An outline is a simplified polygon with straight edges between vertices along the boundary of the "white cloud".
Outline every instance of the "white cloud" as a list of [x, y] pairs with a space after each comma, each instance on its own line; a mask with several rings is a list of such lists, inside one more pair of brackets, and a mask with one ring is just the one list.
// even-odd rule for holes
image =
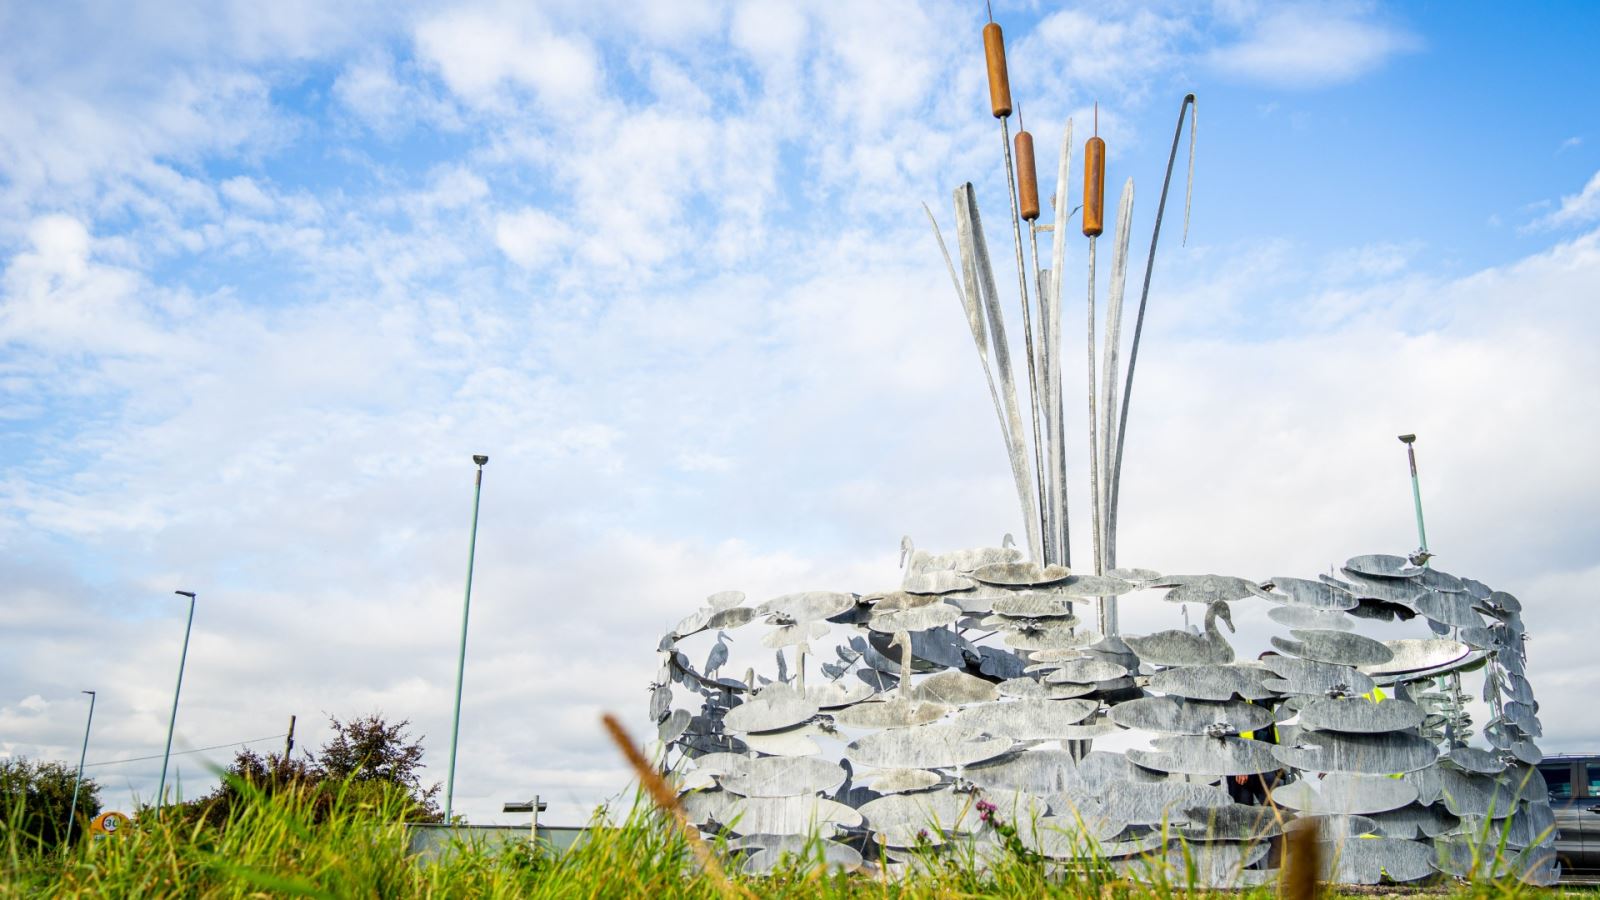
[[1600, 220], [1600, 171], [1597, 171], [1577, 194], [1562, 196], [1558, 208], [1536, 220], [1531, 227], [1545, 229], [1552, 229], [1581, 226]]
[[1310, 88], [1354, 80], [1373, 71], [1398, 54], [1416, 50], [1421, 45], [1416, 37], [1393, 25], [1364, 19], [1332, 7], [1296, 5], [1270, 8], [1263, 16], [1248, 23], [1245, 34], [1237, 42], [1211, 50], [1206, 57], [1210, 65], [1221, 72], [1283, 88]]
[[495, 229], [495, 245], [514, 262], [524, 268], [537, 268], [558, 258], [570, 241], [570, 230], [565, 222], [539, 209], [524, 208], [517, 211], [500, 215], [497, 219]]
[[497, 14], [485, 11], [454, 11], [429, 18], [417, 25], [415, 37], [418, 54], [437, 68], [448, 87], [474, 106], [501, 102], [500, 90], [507, 85], [530, 89], [548, 110], [574, 114], [599, 88], [599, 62], [593, 49], [577, 35], [555, 33], [530, 7], [502, 8]]

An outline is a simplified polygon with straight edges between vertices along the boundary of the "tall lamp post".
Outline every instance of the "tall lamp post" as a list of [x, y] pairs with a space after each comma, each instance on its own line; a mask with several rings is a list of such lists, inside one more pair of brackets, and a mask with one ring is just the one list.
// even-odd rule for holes
[[466, 650], [475, 549], [483, 471], [483, 467], [488, 461], [488, 456], [479, 454], [472, 457], [477, 467], [468, 560], [455, 696], [451, 746], [447, 779], [444, 816], [447, 824], [452, 821], [454, 781], [456, 766], [462, 691]]
[[181, 688], [195, 609], [195, 592], [178, 590], [175, 594], [187, 597], [189, 601], [188, 616], [174, 696], [159, 785], [157, 806], [158, 812], [164, 803], [165, 798], [164, 789], [170, 755]]
[[74, 789], [69, 809], [69, 818], [66, 831], [66, 839], [63, 843], [64, 848], [70, 846], [70, 841], [75, 820], [75, 812], [84, 769], [87, 749], [96, 697], [96, 692], [92, 690], [85, 690], [80, 692], [90, 695], [90, 702], [80, 760], [74, 785]]

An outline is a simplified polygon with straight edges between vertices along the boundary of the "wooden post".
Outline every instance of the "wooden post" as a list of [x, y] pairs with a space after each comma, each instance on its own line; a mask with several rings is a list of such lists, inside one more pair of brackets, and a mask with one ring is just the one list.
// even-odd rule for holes
[[290, 759], [294, 745], [294, 735], [296, 720], [296, 716], [292, 714], [290, 718], [289, 726], [286, 738], [284, 757], [286, 763]]

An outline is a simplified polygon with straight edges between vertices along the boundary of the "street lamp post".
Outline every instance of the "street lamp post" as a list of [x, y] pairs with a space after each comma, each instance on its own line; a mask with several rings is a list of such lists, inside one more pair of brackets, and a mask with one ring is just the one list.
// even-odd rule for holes
[[90, 703], [81, 753], [71, 801], [69, 808], [69, 818], [66, 831], [66, 838], [62, 845], [69, 848], [73, 826], [75, 822], [75, 812], [85, 764], [86, 755], [96, 698], [96, 692], [91, 690], [85, 690], [81, 692], [90, 696]]
[[164, 789], [170, 755], [181, 688], [195, 609], [195, 592], [178, 590], [175, 594], [187, 597], [189, 601], [188, 617], [175, 690], [160, 779], [158, 788], [157, 809], [161, 809], [165, 799]]
[[446, 823], [452, 822], [454, 780], [455, 776], [464, 672], [476, 538], [481, 494], [483, 467], [488, 461], [488, 456], [479, 454], [472, 457], [477, 467], [476, 473], [472, 521], [469, 543], [469, 552], [456, 683], [451, 745], [447, 778], [444, 816]]

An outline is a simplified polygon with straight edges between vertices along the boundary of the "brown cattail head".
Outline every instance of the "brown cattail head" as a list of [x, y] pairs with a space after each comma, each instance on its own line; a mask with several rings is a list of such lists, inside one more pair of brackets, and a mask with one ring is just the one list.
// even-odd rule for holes
[[983, 29], [983, 36], [991, 98], [992, 112], [995, 118], [1004, 118], [1012, 113], [1012, 104], [1002, 31], [1000, 25], [990, 21]]
[[1036, 220], [1040, 215], [1040, 206], [1033, 137], [1027, 130], [1020, 130], [1015, 137], [1015, 149], [1018, 183], [1020, 215], [1022, 219], [1030, 221]]
[[1105, 142], [1095, 135], [1086, 142], [1085, 153], [1085, 174], [1082, 215], [1082, 229], [1085, 236], [1099, 236], [1104, 229], [1105, 173]]

